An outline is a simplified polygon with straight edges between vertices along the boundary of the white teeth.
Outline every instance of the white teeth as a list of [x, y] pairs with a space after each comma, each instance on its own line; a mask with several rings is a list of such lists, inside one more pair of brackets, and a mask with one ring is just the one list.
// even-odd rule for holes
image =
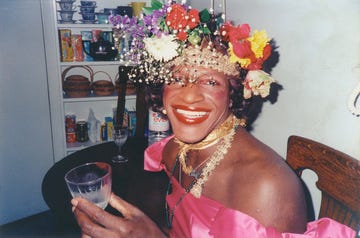
[[185, 116], [191, 118], [203, 117], [204, 116], [208, 113], [207, 112], [197, 111], [189, 111], [180, 109], [176, 109], [177, 112], [184, 115]]

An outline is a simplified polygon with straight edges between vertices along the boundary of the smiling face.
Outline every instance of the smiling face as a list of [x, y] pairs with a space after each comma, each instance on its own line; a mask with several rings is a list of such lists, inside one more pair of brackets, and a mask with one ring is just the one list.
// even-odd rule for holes
[[200, 141], [205, 138], [208, 134], [224, 121], [226, 120], [230, 113], [229, 105], [230, 101], [229, 96], [229, 83], [227, 78], [224, 74], [214, 70], [202, 67], [195, 67], [184, 66], [173, 69], [173, 77], [177, 81], [164, 87], [163, 102], [175, 136], [180, 140], [187, 143], [195, 143]]

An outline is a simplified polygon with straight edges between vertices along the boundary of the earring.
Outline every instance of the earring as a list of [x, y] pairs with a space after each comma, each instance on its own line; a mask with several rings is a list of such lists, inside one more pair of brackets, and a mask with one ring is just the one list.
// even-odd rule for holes
[[167, 113], [166, 109], [163, 109], [162, 112], [164, 115], [167, 115]]

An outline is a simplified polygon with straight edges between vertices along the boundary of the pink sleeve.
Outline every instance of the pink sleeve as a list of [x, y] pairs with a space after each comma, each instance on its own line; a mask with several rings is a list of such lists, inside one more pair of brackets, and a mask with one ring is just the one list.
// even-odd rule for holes
[[146, 149], [144, 153], [144, 169], [148, 171], [152, 171], [155, 172], [160, 171], [163, 169], [161, 165], [162, 157], [162, 153], [164, 148], [167, 143], [173, 136], [170, 136], [160, 141], [153, 144]]
[[240, 237], [263, 238], [355, 238], [355, 231], [348, 227], [329, 218], [324, 218], [308, 223], [307, 228], [304, 234], [285, 233], [281, 233], [270, 227], [265, 227], [259, 223], [256, 219], [236, 211], [229, 209], [221, 210], [213, 221], [214, 223], [209, 233], [215, 237]]

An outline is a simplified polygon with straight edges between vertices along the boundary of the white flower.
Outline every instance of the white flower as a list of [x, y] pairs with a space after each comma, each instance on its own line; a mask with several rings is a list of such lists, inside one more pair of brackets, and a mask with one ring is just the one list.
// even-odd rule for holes
[[252, 70], [254, 71], [249, 71], [246, 76], [244, 83], [244, 98], [247, 99], [254, 95], [256, 96], [259, 95], [263, 98], [267, 97], [269, 95], [270, 91], [270, 87], [271, 83], [275, 82], [275, 81], [270, 75], [265, 72], [261, 70]]
[[177, 49], [179, 48], [179, 44], [176, 40], [174, 35], [162, 35], [159, 37], [152, 37], [146, 38], [144, 39], [145, 49], [150, 55], [154, 57], [155, 60], [167, 62], [177, 56], [178, 56], [178, 52]]

